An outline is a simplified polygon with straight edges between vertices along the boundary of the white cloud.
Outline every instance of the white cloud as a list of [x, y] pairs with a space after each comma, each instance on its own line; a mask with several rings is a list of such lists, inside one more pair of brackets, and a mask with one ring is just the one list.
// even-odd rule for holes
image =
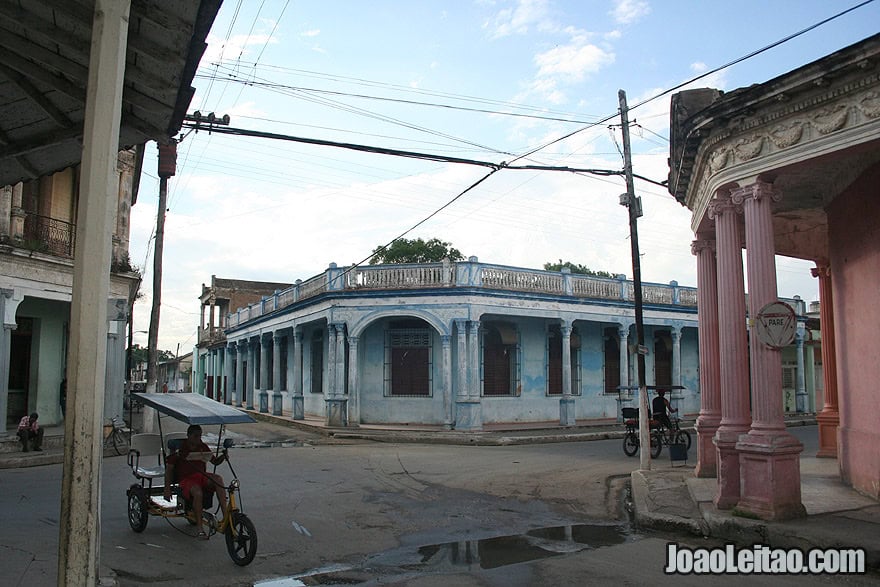
[[548, 22], [547, 8], [548, 4], [547, 0], [518, 0], [516, 6], [512, 8], [504, 8], [497, 13], [492, 20], [483, 26], [489, 30], [490, 37], [495, 39], [517, 34], [524, 34], [529, 32], [531, 28], [546, 29], [553, 26]]
[[207, 40], [208, 46], [202, 59], [202, 65], [218, 61], [246, 58], [249, 54], [248, 48], [256, 45], [260, 50], [267, 44], [275, 44], [279, 42], [278, 38], [265, 34], [235, 35], [231, 37], [226, 42], [220, 37], [210, 33]]
[[311, 29], [313, 30], [303, 31], [300, 35], [300, 36], [305, 37], [317, 37], [321, 33], [320, 29]]
[[541, 77], [553, 77], [565, 83], [574, 83], [582, 81], [587, 73], [596, 73], [603, 67], [614, 62], [615, 54], [607, 52], [595, 45], [575, 40], [572, 44], [559, 46], [535, 56], [534, 60], [539, 69], [537, 75]]
[[650, 13], [651, 9], [647, 1], [643, 0], [616, 0], [614, 9], [610, 13], [616, 21], [621, 24], [631, 24]]

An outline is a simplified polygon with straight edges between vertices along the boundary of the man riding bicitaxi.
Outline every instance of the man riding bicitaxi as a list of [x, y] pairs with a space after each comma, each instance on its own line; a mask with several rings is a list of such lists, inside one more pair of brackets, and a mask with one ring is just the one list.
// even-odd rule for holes
[[657, 390], [657, 396], [652, 401], [652, 418], [658, 422], [664, 427], [668, 434], [671, 430], [672, 426], [671, 421], [669, 417], [669, 413], [679, 411], [672, 407], [669, 401], [665, 396], [666, 390], [661, 388]]
[[164, 496], [166, 501], [171, 499], [172, 483], [176, 475], [184, 500], [191, 501], [196, 523], [198, 537], [207, 540], [208, 536], [203, 527], [202, 513], [205, 493], [216, 492], [224, 519], [227, 513], [226, 492], [223, 480], [220, 475], [206, 472], [206, 458], [214, 465], [222, 463], [226, 459], [226, 454], [214, 455], [201, 438], [202, 430], [198, 424], [188, 426], [187, 436], [177, 451], [168, 457], [166, 464]]

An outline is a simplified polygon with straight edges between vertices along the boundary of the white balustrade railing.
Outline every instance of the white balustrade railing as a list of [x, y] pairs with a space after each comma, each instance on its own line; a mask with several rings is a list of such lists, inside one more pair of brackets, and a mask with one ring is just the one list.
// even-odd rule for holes
[[586, 276], [576, 276], [572, 275], [572, 294], [577, 297], [600, 299], [620, 299], [620, 293], [621, 289], [619, 280]]
[[496, 266], [483, 266], [481, 273], [481, 286], [498, 289], [563, 294], [562, 274], [553, 272], [507, 268]]
[[[458, 263], [434, 263], [399, 265], [381, 265], [338, 269], [334, 264], [324, 272], [233, 313], [228, 315], [228, 327], [236, 327], [253, 319], [329, 291], [408, 289], [447, 287], [475, 287], [570, 296], [589, 299], [618, 300], [630, 302], [634, 301], [634, 284], [622, 277], [610, 278], [482, 264], [472, 260]], [[682, 288], [673, 281], [670, 285], [648, 284], [643, 285], [643, 301], [648, 304], [696, 307], [697, 301], [696, 288]]]

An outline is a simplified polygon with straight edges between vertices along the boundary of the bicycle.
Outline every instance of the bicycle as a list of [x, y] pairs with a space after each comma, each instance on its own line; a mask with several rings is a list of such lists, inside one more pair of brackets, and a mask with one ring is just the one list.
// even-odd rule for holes
[[680, 417], [670, 418], [671, 425], [668, 429], [660, 423], [658, 421], [652, 433], [652, 438], [651, 443], [653, 449], [655, 442], [658, 446], [657, 454], [659, 455], [663, 445], [669, 446], [675, 444], [681, 444], [685, 445], [687, 450], [690, 450], [692, 440], [689, 432], [680, 428]]
[[106, 450], [112, 448], [117, 455], [127, 454], [129, 449], [128, 430], [125, 425], [125, 422], [121, 420], [117, 415], [110, 419], [110, 423], [104, 425], [104, 433], [103, 446]]
[[[638, 409], [626, 407], [622, 409], [622, 414], [625, 421], [626, 431], [623, 440], [623, 449], [625, 454], [630, 457], [635, 456], [640, 448]], [[662, 441], [656, 434], [656, 422], [653, 420], [649, 420], [649, 427], [652, 432], [649, 436], [650, 442], [650, 454], [652, 458], [657, 458], [660, 454], [663, 446]]]

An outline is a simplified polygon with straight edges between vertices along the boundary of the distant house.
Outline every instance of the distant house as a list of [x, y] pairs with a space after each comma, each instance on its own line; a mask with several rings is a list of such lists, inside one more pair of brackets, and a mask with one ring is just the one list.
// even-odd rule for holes
[[197, 338], [195, 367], [193, 386], [197, 392], [212, 398], [221, 399], [226, 392], [226, 384], [224, 380], [224, 364], [226, 341], [225, 331], [227, 316], [231, 310], [257, 303], [263, 298], [290, 287], [290, 283], [278, 283], [219, 278], [212, 274], [210, 286], [203, 284], [200, 298], [200, 322]]
[[[79, 166], [73, 166], [50, 175], [0, 188], [0, 306], [3, 318], [2, 356], [7, 360], [0, 360], [0, 422], [10, 426], [26, 413], [38, 411], [41, 423], [52, 425], [61, 421], [60, 386], [66, 375], [77, 217]], [[104, 416], [108, 418], [121, 413], [125, 375], [125, 327], [130, 306], [141, 279], [129, 264], [129, 226], [130, 208], [137, 201], [136, 170], [140, 165], [135, 149], [119, 152], [117, 162], [118, 188], [115, 229], [112, 236], [112, 256], [107, 334], [107, 366], [105, 380]]]
[[192, 377], [193, 353], [190, 352], [182, 356], [159, 362], [157, 366], [157, 393], [166, 390], [171, 393], [175, 393], [192, 392], [192, 387], [191, 383]]
[[742, 303], [744, 275], [749, 278], [748, 310], [753, 328], [761, 309], [777, 299], [774, 254], [815, 261], [814, 277], [819, 279], [823, 402], [818, 408], [820, 456], [838, 459], [842, 479], [867, 495], [880, 499], [880, 475], [877, 383], [880, 379], [880, 360], [874, 340], [880, 319], [878, 296], [880, 289], [880, 75], [880, 35], [876, 35], [766, 82], [726, 92], [710, 89], [689, 90], [672, 96], [669, 192], [691, 211], [698, 265], [701, 391], [698, 473], [719, 478], [715, 504], [772, 519], [802, 515], [799, 465], [800, 443], [785, 431], [777, 393], [785, 384], [779, 374], [787, 359], [754, 328], [747, 332], [746, 309]]

